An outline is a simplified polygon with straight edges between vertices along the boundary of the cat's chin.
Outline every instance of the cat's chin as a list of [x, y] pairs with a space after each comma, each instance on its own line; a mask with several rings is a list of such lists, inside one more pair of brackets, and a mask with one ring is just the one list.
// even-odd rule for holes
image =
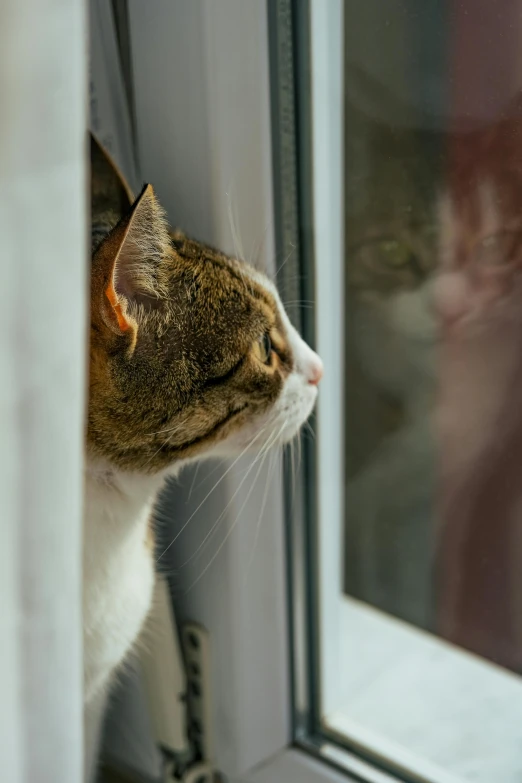
[[271, 410], [254, 418], [231, 436], [216, 445], [207, 456], [226, 458], [236, 457], [241, 454], [250, 454], [282, 446], [292, 441], [297, 435], [311, 414], [317, 398], [317, 388], [297, 380], [296, 384], [288, 383], [283, 394]]

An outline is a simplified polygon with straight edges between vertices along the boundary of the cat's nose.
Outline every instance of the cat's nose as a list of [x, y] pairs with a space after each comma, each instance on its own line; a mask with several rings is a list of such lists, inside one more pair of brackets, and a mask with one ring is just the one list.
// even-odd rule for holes
[[459, 321], [468, 311], [472, 293], [468, 281], [462, 273], [458, 272], [445, 272], [440, 274], [434, 279], [431, 292], [432, 298], [432, 302], [435, 312], [442, 321], [448, 325]]
[[316, 354], [314, 354], [313, 358], [310, 362], [307, 375], [308, 383], [312, 385], [318, 385], [323, 375], [324, 368], [323, 363], [319, 356]]

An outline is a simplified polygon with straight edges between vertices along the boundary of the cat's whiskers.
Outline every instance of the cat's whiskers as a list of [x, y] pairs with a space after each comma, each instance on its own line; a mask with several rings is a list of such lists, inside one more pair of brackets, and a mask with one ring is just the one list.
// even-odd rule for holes
[[[182, 423], [170, 428], [154, 432], [147, 433], [148, 436], [152, 436], [162, 434], [168, 434], [166, 433], [172, 434], [181, 430], [186, 427], [186, 423]], [[169, 442], [167, 440], [165, 443]]]
[[311, 436], [314, 441], [316, 436], [316, 435], [314, 430], [311, 424], [307, 421], [304, 424], [308, 432]]
[[299, 475], [300, 467], [301, 469], [302, 453], [302, 436], [301, 432], [298, 432], [297, 436], [298, 448], [298, 455], [297, 472]]
[[295, 469], [295, 436], [290, 442], [289, 447], [290, 445], [291, 469], [291, 495], [293, 501], [295, 498], [295, 474], [296, 476]]
[[222, 460], [217, 460], [217, 464], [206, 474], [196, 486], [196, 489], [198, 489], [204, 485], [213, 475], [215, 475], [218, 470], [224, 466]]
[[[291, 453], [291, 495], [292, 503], [295, 502], [297, 478], [300, 468], [302, 456], [302, 446], [301, 433], [299, 430], [290, 443]], [[297, 462], [296, 460], [295, 449], [297, 443]]]
[[249, 260], [252, 266], [257, 270], [267, 275], [266, 263], [261, 266], [261, 253], [263, 248], [265, 244], [267, 233], [270, 225], [266, 223], [263, 233], [259, 239], [253, 243], [253, 246], [251, 254], [251, 258]]
[[[208, 480], [211, 477], [221, 468], [224, 466], [222, 460], [218, 460], [216, 465], [206, 474], [196, 486], [196, 489], [198, 489], [204, 485]], [[243, 469], [242, 473], [249, 471], [249, 467]]]
[[231, 233], [234, 246], [234, 251], [239, 259], [246, 260], [244, 254], [244, 250], [236, 224], [237, 213], [235, 216], [232, 206], [232, 201], [231, 194], [228, 190], [226, 193], [227, 199], [227, 210]]
[[[227, 212], [236, 259], [240, 260], [244, 260], [244, 254], [242, 244], [236, 226], [232, 209], [232, 202], [230, 193], [227, 190], [226, 194], [227, 198]], [[247, 290], [252, 294], [253, 292], [251, 283], [240, 266], [239, 272]]]
[[285, 300], [285, 307], [294, 307], [307, 308], [311, 309], [315, 307], [315, 303], [309, 299], [309, 301], [303, 300]]
[[[147, 462], [142, 466], [144, 471], [148, 466], [163, 449], [166, 446], [170, 444], [170, 437], [164, 439], [158, 449], [154, 452]], [[170, 432], [176, 431], [176, 428], [173, 428]], [[179, 428], [182, 428], [183, 425], [179, 425]], [[169, 430], [164, 431], [169, 433]]]
[[291, 248], [292, 248], [284, 259], [282, 263], [277, 267], [274, 273], [274, 279], [277, 279], [277, 277], [288, 261], [289, 261], [296, 249], [296, 247], [294, 244], [290, 244]]
[[197, 461], [196, 466], [192, 480], [187, 498], [187, 502], [189, 501], [192, 493], [199, 470], [201, 463], [201, 462]]
[[183, 532], [199, 510], [214, 491], [229, 473], [241, 458], [253, 445], [265, 431], [268, 425], [264, 425], [266, 426], [258, 432], [234, 460], [216, 482], [194, 511], [185, 522], [169, 544], [157, 558], [157, 562], [163, 557]]
[[[216, 464], [201, 480], [196, 486], [195, 488], [198, 489], [204, 485], [213, 475], [215, 475], [218, 470], [223, 467], [223, 462], [220, 458]], [[245, 468], [243, 472], [249, 469]]]
[[142, 470], [145, 471], [145, 470], [152, 462], [155, 458], [169, 442], [168, 438], [162, 442], [160, 446], [151, 456], [145, 463], [143, 466]]
[[256, 526], [254, 538], [251, 551], [245, 572], [244, 573], [244, 583], [246, 584], [254, 560], [264, 511], [268, 497], [268, 491], [271, 485], [273, 470], [276, 462], [277, 452], [272, 452], [267, 472], [264, 492]]
[[216, 529], [242, 488], [246, 480], [259, 461], [264, 455], [265, 451], [268, 451], [274, 444], [276, 439], [272, 438], [273, 433], [268, 439], [268, 445], [264, 444], [255, 458], [246, 471], [234, 493], [201, 542], [196, 549], [178, 568], [180, 570], [189, 564], [196, 558]]
[[280, 429], [272, 440], [269, 446], [265, 448], [255, 478], [239, 511], [234, 521], [214, 554], [203, 570], [187, 589], [185, 595], [200, 581], [216, 559], [237, 525], [244, 509], [248, 502], [256, 485], [258, 479], [271, 446], [277, 441], [286, 426], [286, 422], [283, 422]]

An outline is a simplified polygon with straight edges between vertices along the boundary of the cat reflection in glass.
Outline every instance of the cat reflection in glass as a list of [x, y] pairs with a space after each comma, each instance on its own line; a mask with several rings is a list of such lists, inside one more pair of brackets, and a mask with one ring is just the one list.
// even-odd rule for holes
[[522, 668], [520, 652], [522, 592], [517, 574], [522, 557], [520, 467], [522, 463], [522, 420], [518, 398], [522, 384], [522, 125], [518, 100], [501, 119], [472, 132], [429, 132], [407, 124], [392, 126], [355, 113], [347, 124], [346, 275], [347, 514], [345, 588], [352, 595], [515, 669]]

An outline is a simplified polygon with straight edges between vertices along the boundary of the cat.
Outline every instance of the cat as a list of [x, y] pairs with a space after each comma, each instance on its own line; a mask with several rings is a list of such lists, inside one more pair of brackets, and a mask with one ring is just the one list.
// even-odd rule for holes
[[[345, 589], [349, 594], [519, 672], [522, 668], [520, 651], [522, 594], [517, 565], [522, 555], [518, 518], [522, 510], [518, 479], [522, 445], [518, 398], [522, 368], [522, 101], [520, 95], [487, 125], [473, 130], [449, 127], [443, 132], [422, 130], [422, 117], [409, 124], [378, 121], [349, 105], [347, 112], [346, 287], [347, 504]], [[358, 80], [362, 91], [376, 93], [376, 85]], [[407, 116], [404, 106], [394, 106], [397, 118]], [[374, 104], [393, 106], [389, 95]]]
[[[346, 129], [346, 255], [345, 278], [346, 304], [345, 392], [346, 404], [346, 483], [345, 592], [423, 628], [433, 627], [433, 524], [435, 465], [435, 443], [430, 420], [437, 388], [437, 359], [439, 326], [433, 303], [433, 288], [437, 266], [437, 174], [440, 140], [437, 134], [374, 119], [348, 102]], [[375, 104], [393, 106], [390, 95], [382, 96], [373, 82], [356, 74], [359, 93], [376, 95]], [[408, 115], [405, 107], [397, 106], [394, 114], [401, 119]]]
[[291, 325], [272, 281], [248, 265], [168, 228], [165, 215], [150, 184], [133, 200], [127, 186], [95, 139], [91, 138], [92, 263], [89, 392], [86, 441], [84, 536], [84, 677], [87, 777], [93, 773], [97, 739], [107, 694], [116, 672], [135, 643], [149, 611], [154, 581], [154, 541], [151, 518], [154, 501], [167, 475], [177, 474], [186, 463], [207, 457], [225, 457], [284, 443], [293, 438], [314, 408], [323, 363]]
[[434, 417], [439, 445], [438, 538], [436, 569], [437, 631], [450, 641], [518, 672], [522, 671], [522, 589], [519, 576], [522, 553], [522, 498], [520, 475], [522, 460], [522, 423], [519, 400], [522, 375], [522, 95], [517, 95], [487, 126], [468, 134], [450, 134], [447, 140], [448, 174], [440, 225], [439, 267], [436, 294], [445, 320], [444, 337], [440, 345], [438, 406]]

